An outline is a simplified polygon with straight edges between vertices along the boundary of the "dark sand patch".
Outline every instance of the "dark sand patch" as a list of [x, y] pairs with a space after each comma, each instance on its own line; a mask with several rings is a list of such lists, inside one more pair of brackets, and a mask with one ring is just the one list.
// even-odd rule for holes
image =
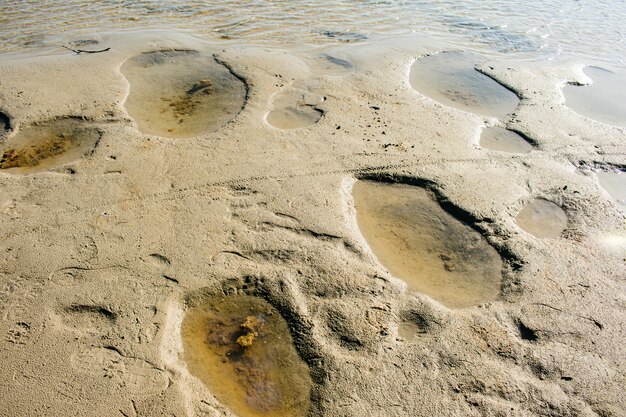
[[567, 226], [568, 220], [566, 213], [561, 207], [554, 203], [543, 199], [535, 199], [524, 206], [515, 219], [517, 225], [525, 231], [539, 238], [558, 238]]
[[22, 128], [14, 135], [8, 138], [0, 147], [0, 169], [13, 173], [29, 173], [42, 171], [53, 168], [83, 157], [93, 152], [101, 137], [101, 131], [90, 123], [78, 118], [62, 118], [42, 123], [36, 124]]
[[563, 93], [565, 97], [565, 104], [577, 113], [605, 123], [619, 126], [626, 127], [626, 75], [617, 73], [604, 69], [592, 66], [584, 68], [583, 72], [593, 80], [593, 84], [584, 86], [569, 84], [565, 85], [563, 89]]
[[235, 118], [242, 109], [247, 98], [247, 85], [228, 68], [211, 56], [204, 55], [192, 50], [168, 50], [143, 53], [125, 62], [120, 70], [130, 83], [130, 91], [125, 103], [126, 109], [143, 133], [166, 137], [181, 138], [198, 136], [218, 129]]
[[482, 131], [480, 139], [480, 145], [485, 148], [491, 150], [511, 153], [528, 154], [534, 147], [520, 135], [507, 129], [499, 127], [488, 127]]
[[463, 52], [442, 52], [437, 54], [424, 57], [415, 61], [410, 70], [410, 83], [413, 88], [423, 94], [445, 105], [477, 114], [502, 118], [515, 110], [519, 102], [519, 98], [511, 91], [489, 77], [475, 70], [474, 66], [480, 57], [474, 54]]
[[9, 116], [4, 113], [0, 112], [0, 136], [3, 135], [11, 129], [11, 125]]
[[614, 201], [622, 211], [626, 212], [626, 173], [620, 171], [616, 172], [596, 172], [600, 184], [605, 191], [611, 196]]
[[303, 416], [307, 414], [310, 401], [311, 380], [308, 368], [296, 352], [286, 321], [270, 304], [256, 297], [239, 295], [216, 297], [191, 308], [182, 323], [182, 334], [185, 353], [190, 372], [206, 384], [220, 402], [227, 406], [240, 417], [264, 416], [289, 417]]
[[502, 273], [502, 261], [496, 250], [476, 231], [459, 221], [441, 208], [425, 189], [410, 185], [382, 183], [361, 180], [354, 185], [353, 194], [359, 228], [379, 261], [394, 275], [407, 283], [409, 290], [421, 292], [452, 308], [463, 308], [495, 300], [500, 292]]
[[316, 107], [317, 101], [312, 95], [299, 89], [280, 93], [273, 101], [272, 110], [266, 115], [266, 121], [272, 126], [281, 129], [296, 129], [310, 126], [318, 122], [321, 117], [323, 116], [324, 112]]

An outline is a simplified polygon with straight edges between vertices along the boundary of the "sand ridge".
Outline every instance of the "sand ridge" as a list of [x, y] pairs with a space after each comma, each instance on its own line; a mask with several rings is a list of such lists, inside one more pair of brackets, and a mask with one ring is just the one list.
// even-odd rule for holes
[[[0, 110], [11, 117], [11, 129], [50, 118], [79, 115], [98, 121], [102, 136], [91, 157], [75, 160], [49, 171], [25, 175], [0, 174], [1, 196], [0, 330], [2, 334], [2, 415], [233, 415], [185, 366], [180, 330], [188, 295], [201, 292], [257, 296], [268, 302], [285, 318], [298, 353], [308, 366], [313, 383], [309, 415], [340, 416], [363, 415], [619, 415], [624, 411], [623, 384], [624, 215], [602, 189], [592, 171], [608, 165], [624, 167], [624, 130], [581, 117], [562, 105], [561, 84], [577, 77], [577, 68], [491, 62], [481, 70], [515, 90], [522, 100], [513, 113], [500, 122], [536, 141], [537, 148], [525, 155], [484, 151], [471, 140], [491, 118], [454, 109], [427, 98], [408, 84], [408, 70], [418, 56], [439, 51], [419, 50], [351, 50], [355, 71], [341, 75], [314, 74], [299, 55], [251, 47], [213, 48], [195, 40], [156, 39], [94, 56], [67, 55], [0, 66], [3, 89]], [[498, 252], [505, 263], [499, 300], [472, 308], [451, 310], [425, 295], [409, 291], [373, 257], [358, 228], [346, 184], [360, 178], [429, 184], [447, 210], [480, 232]], [[251, 87], [245, 107], [231, 122], [212, 133], [182, 140], [140, 134], [123, 105], [128, 86], [118, 69], [128, 58], [155, 48], [193, 48], [219, 56]], [[264, 122], [271, 96], [288, 82], [311, 80], [326, 99], [317, 105], [325, 117], [305, 129], [275, 129]], [[516, 226], [515, 217], [528, 202], [538, 197], [555, 202], [566, 211], [569, 223], [559, 239], [537, 239]], [[604, 236], [618, 236], [618, 246], [602, 246]]]

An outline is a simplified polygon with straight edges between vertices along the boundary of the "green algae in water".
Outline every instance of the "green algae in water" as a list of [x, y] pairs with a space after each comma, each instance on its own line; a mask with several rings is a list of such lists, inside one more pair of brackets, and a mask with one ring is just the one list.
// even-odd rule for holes
[[450, 308], [463, 308], [495, 300], [500, 294], [502, 271], [502, 261], [496, 250], [476, 231], [459, 221], [441, 208], [425, 189], [411, 185], [383, 183], [363, 180], [356, 182], [353, 188], [353, 195], [358, 226], [377, 259], [396, 277], [406, 282], [409, 290], [424, 293]]
[[0, 147], [0, 169], [17, 174], [22, 174], [38, 172], [53, 168], [83, 157], [93, 152], [101, 137], [101, 131], [89, 123], [77, 118], [62, 118], [43, 123], [40, 123], [25, 127], [6, 140]]
[[216, 61], [214, 57], [191, 50], [165, 50], [144, 53], [130, 59], [123, 64], [121, 71], [130, 84], [130, 91], [125, 103], [125, 108], [143, 133], [174, 138], [194, 137], [217, 130], [235, 118], [244, 106], [247, 93], [245, 83], [233, 74], [227, 67]]
[[212, 298], [190, 308], [182, 324], [182, 334], [185, 360], [191, 373], [198, 378], [213, 392], [217, 399], [241, 417], [269, 416], [276, 417], [294, 417], [306, 415], [310, 401], [311, 380], [308, 368], [296, 351], [286, 322], [272, 306], [260, 298], [242, 295], [234, 295]]

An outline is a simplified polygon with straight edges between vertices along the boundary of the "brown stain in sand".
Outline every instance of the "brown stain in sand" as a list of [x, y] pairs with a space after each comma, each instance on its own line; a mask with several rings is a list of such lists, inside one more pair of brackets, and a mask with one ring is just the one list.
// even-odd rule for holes
[[241, 417], [256, 417], [261, 416], [290, 417], [305, 416], [308, 410], [312, 383], [307, 366], [297, 354], [286, 322], [272, 306], [262, 299], [244, 295], [232, 295], [206, 299], [189, 309], [183, 321], [181, 331], [184, 349], [184, 357], [192, 374], [198, 378], [213, 392], [217, 399]]
[[216, 60], [213, 56], [205, 55], [193, 50], [164, 50], [143, 53], [128, 60], [121, 66], [121, 71], [130, 84], [130, 91], [125, 103], [125, 108], [143, 133], [159, 136], [178, 138], [194, 137], [217, 130], [232, 120], [242, 109], [247, 98], [247, 86], [243, 81], [232, 73], [230, 69]]
[[361, 179], [354, 184], [353, 193], [358, 226], [374, 254], [392, 275], [406, 282], [409, 290], [424, 293], [450, 308], [463, 308], [495, 300], [500, 294], [502, 271], [502, 261], [496, 250], [476, 231], [459, 221], [441, 208], [425, 189], [411, 185], [383, 183]]
[[89, 154], [96, 148], [101, 136], [101, 132], [89, 123], [77, 118], [63, 118], [43, 123], [35, 124], [24, 128], [6, 140], [0, 147], [0, 169], [13, 173], [29, 173], [42, 171], [59, 166]]

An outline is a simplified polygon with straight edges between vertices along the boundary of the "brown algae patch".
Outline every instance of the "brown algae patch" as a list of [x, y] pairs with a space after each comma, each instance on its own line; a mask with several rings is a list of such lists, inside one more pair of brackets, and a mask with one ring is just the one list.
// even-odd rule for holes
[[101, 137], [101, 131], [88, 122], [78, 118], [62, 118], [43, 123], [35, 124], [22, 128], [16, 133], [4, 141], [0, 147], [0, 169], [13, 173], [29, 173], [42, 171], [53, 168], [83, 157], [93, 152]]
[[247, 85], [228, 68], [211, 56], [204, 55], [192, 50], [167, 50], [143, 53], [130, 59], [123, 64], [121, 71], [130, 84], [130, 91], [125, 103], [125, 108], [143, 133], [174, 138], [194, 137], [216, 130], [235, 118], [242, 109], [247, 98]]
[[564, 86], [563, 91], [566, 100], [565, 105], [569, 107], [577, 113], [608, 124], [626, 127], [626, 75], [616, 73], [602, 68], [590, 66], [585, 68], [583, 72], [591, 78], [593, 82], [591, 85], [579, 86], [581, 85], [568, 84]]
[[296, 352], [287, 323], [271, 305], [260, 298], [243, 295], [210, 298], [189, 309], [182, 323], [182, 334], [185, 360], [191, 373], [202, 381], [214, 393], [215, 397], [240, 417], [265, 416], [285, 417], [306, 415], [309, 407], [312, 383], [307, 366]]
[[499, 127], [488, 127], [482, 131], [480, 139], [480, 145], [485, 148], [496, 151], [511, 153], [528, 154], [534, 147], [520, 135], [510, 130]]
[[538, 198], [525, 205], [515, 218], [517, 225], [525, 231], [539, 238], [558, 238], [567, 226], [568, 222], [568, 218], [564, 210], [556, 204], [550, 201]]
[[354, 184], [353, 191], [358, 226], [377, 259], [396, 277], [406, 282], [409, 290], [425, 293], [450, 308], [463, 308], [495, 300], [499, 296], [502, 277], [502, 261], [496, 250], [477, 232], [442, 209], [424, 188], [409, 185], [384, 183], [360, 179]]
[[477, 114], [496, 117], [503, 117], [515, 110], [519, 102], [517, 95], [489, 77], [475, 70], [474, 65], [479, 58], [477, 55], [465, 52], [442, 52], [416, 60], [413, 64], [410, 71], [410, 83], [413, 88], [423, 94], [445, 105]]
[[281, 129], [296, 129], [306, 127], [317, 123], [324, 113], [316, 107], [318, 97], [305, 91], [297, 90], [292, 90], [278, 95], [273, 102], [273, 109], [266, 115], [266, 120], [271, 126]]

